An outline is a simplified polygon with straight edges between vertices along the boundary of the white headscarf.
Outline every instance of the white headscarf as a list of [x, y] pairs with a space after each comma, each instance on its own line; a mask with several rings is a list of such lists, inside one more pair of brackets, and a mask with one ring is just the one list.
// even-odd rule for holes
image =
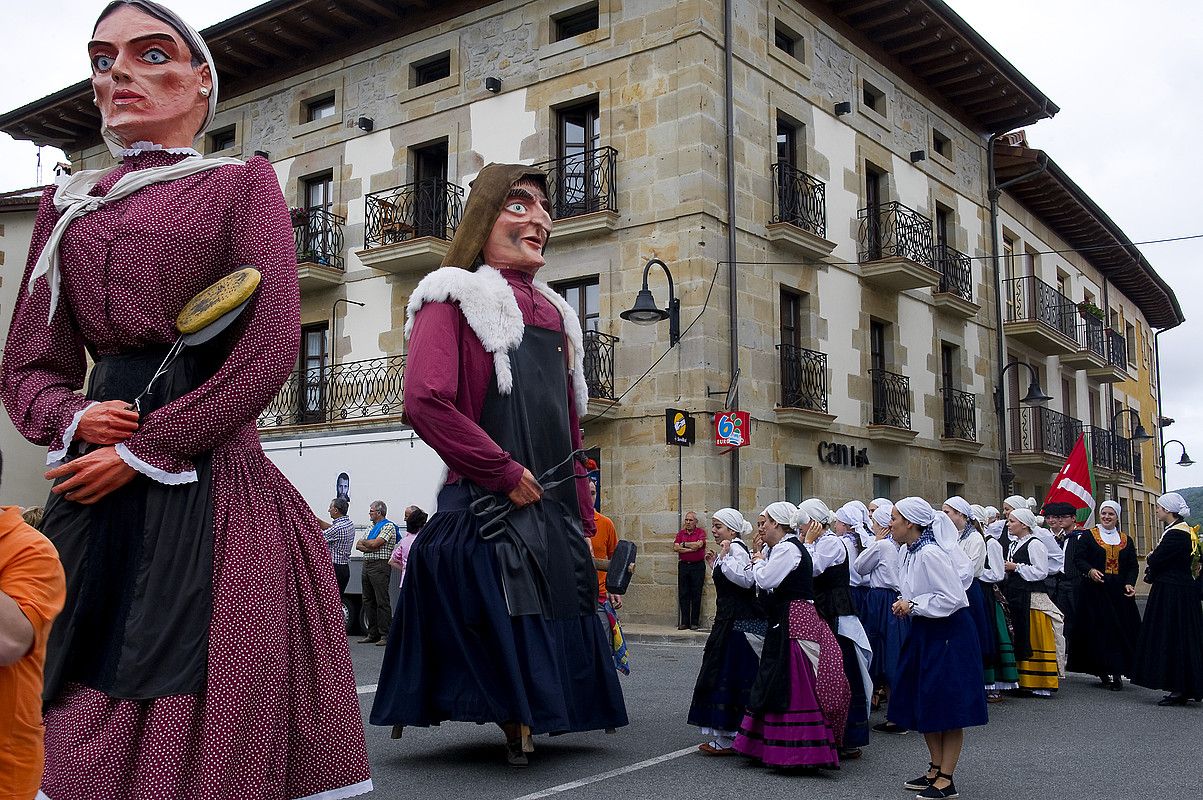
[[889, 528], [892, 520], [891, 512], [893, 507], [892, 504], [887, 503], [878, 506], [872, 513], [872, 521], [878, 526], [884, 528]]
[[1158, 497], [1157, 504], [1167, 511], [1178, 515], [1185, 518], [1190, 515], [1190, 508], [1182, 495], [1176, 492], [1171, 492]]
[[729, 529], [735, 532], [737, 536], [749, 534], [753, 529], [752, 524], [745, 519], [738, 511], [732, 508], [724, 508], [715, 512], [712, 517]]
[[861, 533], [865, 531], [865, 525], [867, 518], [867, 511], [856, 501], [843, 504], [835, 513], [833, 517], [853, 529], [854, 532]]
[[825, 526], [830, 524], [835, 515], [820, 498], [810, 498], [802, 502], [798, 508], [808, 514], [812, 521], [816, 521]]
[[959, 546], [959, 533], [950, 517], [944, 511], [934, 511], [933, 516], [932, 528], [938, 545], [949, 557], [958, 575], [963, 589], [968, 589], [974, 578], [974, 564]]
[[869, 504], [869, 506], [873, 506], [875, 511], [877, 507], [884, 505], [892, 506], [893, 505], [892, 501], [887, 498], [880, 497], [872, 500]]
[[768, 505], [761, 513], [770, 519], [783, 526], [788, 527], [795, 527], [793, 520], [798, 510], [796, 506], [786, 501], [778, 501]]
[[1008, 497], [1003, 501], [1003, 505], [1011, 507], [1011, 509], [1029, 509], [1029, 508], [1026, 498], [1019, 495], [1013, 495]]
[[971, 504], [970, 507], [973, 513], [973, 518], [978, 520], [984, 527], [987, 523], [987, 513], [985, 508], [978, 504]]
[[1038, 527], [1036, 517], [1031, 510], [1025, 507], [1013, 509], [1009, 516], [1020, 522], [1028, 528], [1033, 531]]
[[999, 509], [991, 505], [985, 506], [984, 510], [985, 514], [983, 520], [987, 524], [992, 523], [998, 519], [999, 515]]
[[935, 516], [932, 507], [922, 498], [912, 496], [899, 500], [894, 506], [903, 518], [921, 528], [926, 528], [932, 525]]
[[973, 509], [967, 501], [962, 496], [954, 496], [945, 500], [944, 505], [948, 505], [971, 521], [977, 518]]

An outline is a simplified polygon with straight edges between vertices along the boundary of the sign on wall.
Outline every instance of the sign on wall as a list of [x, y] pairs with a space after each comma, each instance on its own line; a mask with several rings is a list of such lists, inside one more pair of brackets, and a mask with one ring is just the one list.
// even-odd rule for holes
[[693, 416], [689, 412], [678, 409], [668, 408], [665, 412], [665, 430], [666, 444], [680, 446], [691, 446], [695, 440], [695, 425]]
[[720, 412], [715, 415], [715, 445], [722, 447], [742, 447], [750, 444], [750, 415], [747, 411], [730, 410]]
[[870, 464], [866, 448], [858, 448], [854, 445], [839, 444], [820, 441], [818, 445], [818, 456], [821, 463], [862, 468]]

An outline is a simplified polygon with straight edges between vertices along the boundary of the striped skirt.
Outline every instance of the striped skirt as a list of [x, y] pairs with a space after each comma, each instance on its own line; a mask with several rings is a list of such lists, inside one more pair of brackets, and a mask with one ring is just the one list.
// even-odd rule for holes
[[1043, 612], [1033, 609], [1029, 612], [1030, 618], [1030, 640], [1032, 655], [1030, 659], [1019, 660], [1017, 664], [1019, 688], [1027, 690], [1046, 690], [1055, 691], [1058, 687], [1058, 671], [1056, 642], [1051, 618]]

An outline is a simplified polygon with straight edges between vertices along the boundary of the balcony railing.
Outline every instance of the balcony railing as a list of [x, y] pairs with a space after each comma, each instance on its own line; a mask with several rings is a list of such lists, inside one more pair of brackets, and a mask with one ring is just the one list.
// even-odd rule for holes
[[1029, 275], [1005, 280], [1003, 290], [1006, 309], [1006, 322], [1039, 322], [1057, 331], [1068, 338], [1077, 341], [1077, 306], [1059, 291], [1038, 278]]
[[954, 294], [968, 301], [973, 302], [971, 258], [967, 255], [947, 245], [937, 245], [934, 249], [934, 265], [941, 274], [939, 291]]
[[364, 238], [364, 249], [384, 246], [422, 237], [432, 237], [450, 240], [458, 226], [462, 215], [464, 191], [460, 186], [441, 179], [425, 179], [408, 185], [369, 194], [365, 198], [366, 220]]
[[772, 164], [774, 191], [774, 210], [772, 221], [788, 223], [807, 231], [821, 238], [826, 238], [825, 183], [787, 163]]
[[828, 402], [827, 371], [827, 354], [784, 343], [777, 346], [779, 352], [781, 373], [781, 407], [798, 408], [827, 414]]
[[898, 202], [891, 202], [882, 205], [860, 209], [858, 215], [860, 222], [858, 238], [858, 252], [860, 263], [869, 262], [889, 258], [904, 258], [928, 266], [932, 266], [933, 250], [933, 233], [930, 219]]
[[955, 438], [976, 442], [976, 396], [971, 393], [943, 386], [944, 430], [944, 436], [948, 438]]
[[554, 159], [534, 165], [546, 170], [549, 198], [552, 208], [551, 219], [562, 219], [602, 211], [617, 211], [617, 190], [615, 180], [617, 151], [611, 147], [604, 147]]
[[891, 426], [909, 430], [911, 425], [910, 416], [910, 403], [909, 378], [881, 369], [872, 369], [873, 424]]
[[341, 270], [345, 267], [342, 254], [343, 246], [343, 230], [347, 218], [332, 213], [325, 208], [299, 209], [293, 215], [294, 241], [298, 263], [313, 263]]
[[1092, 461], [1095, 467], [1110, 470], [1114, 468], [1115, 455], [1114, 448], [1114, 443], [1111, 432], [1097, 426], [1087, 426], [1090, 434]]
[[1041, 406], [1021, 406], [1011, 409], [1010, 446], [1011, 453], [1040, 454], [1058, 457], [1068, 457], [1084, 427], [1080, 420]]
[[618, 338], [598, 331], [588, 330], [584, 332], [583, 344], [584, 348], [584, 372], [590, 398], [610, 400], [615, 399], [614, 382], [614, 346]]
[[1124, 336], [1115, 330], [1109, 329], [1106, 332], [1107, 346], [1107, 357], [1110, 364], [1124, 370], [1128, 369], [1127, 349], [1126, 340]]
[[1113, 433], [1114, 451], [1114, 471], [1124, 473], [1133, 473], [1134, 469], [1133, 456], [1137, 449], [1129, 438], [1123, 436], [1117, 433]]
[[1138, 445], [1134, 445], [1132, 451], [1132, 474], [1133, 478], [1136, 483], [1143, 483], [1143, 462], [1141, 453]]
[[372, 359], [294, 371], [274, 400], [259, 416], [258, 425], [261, 429], [296, 425], [330, 423], [339, 421], [400, 415], [402, 408], [402, 396], [405, 356], [395, 355]]
[[1102, 358], [1107, 358], [1107, 346], [1103, 322], [1095, 317], [1087, 314], [1082, 317], [1082, 321], [1077, 325], [1077, 339], [1081, 348]]

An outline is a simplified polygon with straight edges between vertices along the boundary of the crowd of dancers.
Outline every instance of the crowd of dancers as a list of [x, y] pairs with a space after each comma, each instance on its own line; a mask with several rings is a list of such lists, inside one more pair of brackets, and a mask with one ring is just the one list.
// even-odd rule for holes
[[[712, 515], [713, 548], [707, 552], [718, 602], [687, 720], [709, 738], [698, 748], [709, 757], [742, 755], [776, 768], [834, 768], [861, 755], [872, 730], [889, 734], [922, 733], [931, 756], [926, 771], [903, 784], [923, 799], [958, 797], [953, 777], [967, 728], [987, 724], [987, 706], [1008, 696], [1053, 698], [1067, 669], [1097, 676], [1099, 687], [1120, 691], [1126, 676], [1141, 686], [1168, 691], [1158, 705], [1175, 706], [1203, 699], [1203, 615], [1199, 536], [1184, 521], [1190, 510], [1179, 494], [1161, 496], [1156, 513], [1166, 527], [1158, 547], [1147, 556], [1145, 580], [1153, 584], [1143, 624], [1135, 600], [1139, 569], [1135, 543], [1120, 527], [1121, 506], [1110, 500], [1099, 505], [1097, 526], [1082, 527], [1069, 503], [1046, 503], [1038, 517], [1034, 501], [1012, 495], [997, 510], [950, 496], [938, 510], [919, 497], [849, 502], [833, 512], [822, 500], [771, 503], [759, 514], [755, 530], [737, 509], [723, 508]], [[874, 711], [885, 710], [885, 721], [869, 726]]]

